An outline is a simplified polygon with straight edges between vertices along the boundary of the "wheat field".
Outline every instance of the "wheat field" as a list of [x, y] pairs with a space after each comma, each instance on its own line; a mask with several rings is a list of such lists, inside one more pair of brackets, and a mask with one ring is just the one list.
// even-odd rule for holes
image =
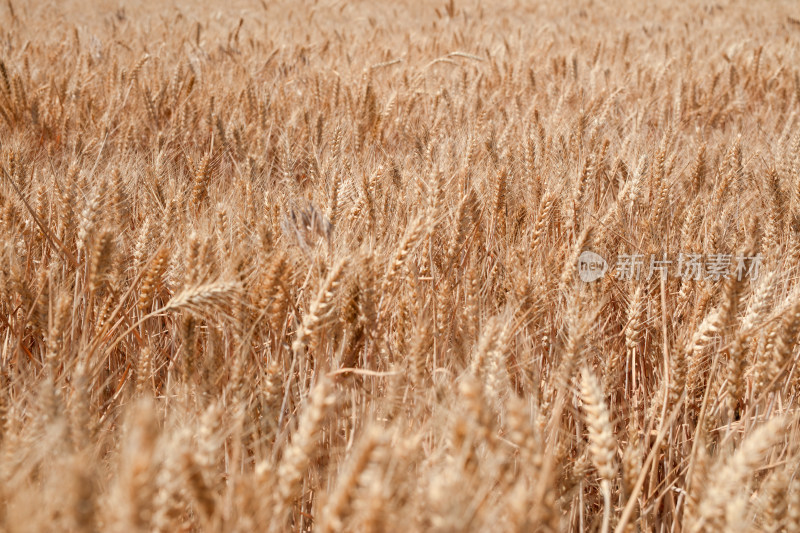
[[0, 531], [462, 532], [567, 531], [635, 532], [800, 531], [800, 359], [800, 9], [795, 2], [758, 0], [502, 2], [189, 1], [11, 1], [0, 9]]

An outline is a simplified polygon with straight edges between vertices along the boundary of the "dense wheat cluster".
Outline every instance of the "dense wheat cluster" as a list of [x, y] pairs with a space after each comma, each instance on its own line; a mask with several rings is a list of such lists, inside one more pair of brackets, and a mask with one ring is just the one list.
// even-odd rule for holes
[[[800, 531], [798, 334], [800, 330], [800, 10], [794, 2], [699, 1], [643, 7], [637, 1], [388, 3], [215, 1], [130, 6], [88, 1], [5, 3], [0, 12], [0, 531], [673, 531]], [[589, 250], [609, 262], [605, 276], [583, 282], [578, 258]], [[641, 255], [641, 275], [626, 276], [615, 257]], [[680, 275], [677, 257], [701, 257], [699, 276]], [[674, 260], [664, 271], [651, 268], [651, 258]], [[734, 274], [739, 257], [749, 258], [747, 272]], [[731, 270], [714, 270], [727, 257]]]

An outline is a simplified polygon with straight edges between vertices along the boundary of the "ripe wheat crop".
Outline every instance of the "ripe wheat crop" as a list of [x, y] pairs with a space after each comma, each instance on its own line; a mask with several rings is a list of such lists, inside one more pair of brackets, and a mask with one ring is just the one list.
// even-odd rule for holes
[[0, 8], [0, 531], [186, 531], [455, 532], [572, 531], [633, 532], [800, 531], [800, 358], [800, 9], [795, 2], [756, 0], [502, 2], [186, 1], [122, 3], [84, 0], [16, 2]]

